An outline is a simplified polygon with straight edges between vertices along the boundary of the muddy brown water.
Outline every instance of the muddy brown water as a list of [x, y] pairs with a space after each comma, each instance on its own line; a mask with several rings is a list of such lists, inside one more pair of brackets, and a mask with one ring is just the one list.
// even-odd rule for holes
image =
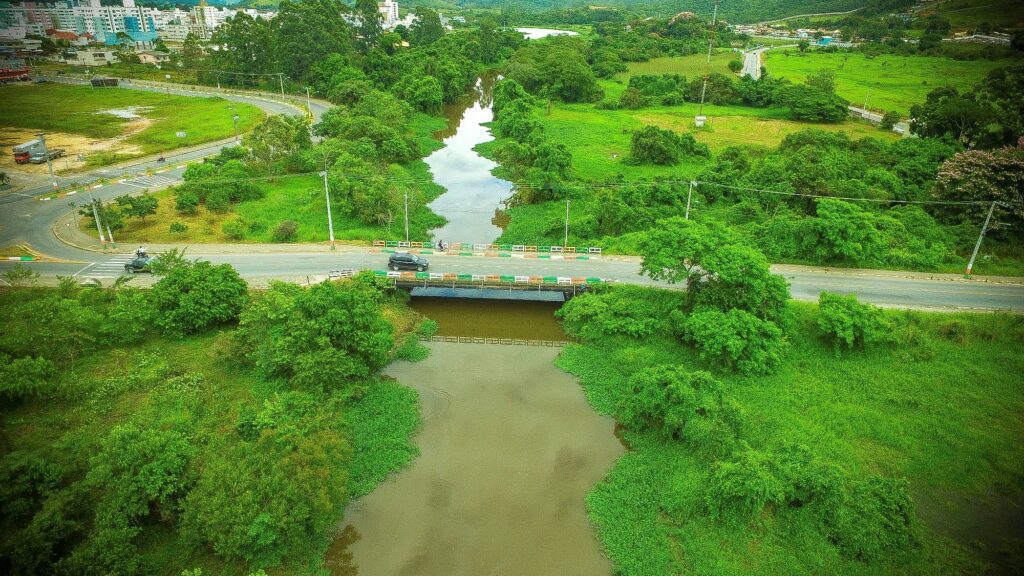
[[397, 362], [385, 372], [419, 392], [424, 425], [415, 440], [421, 453], [411, 467], [391, 477], [370, 494], [351, 504], [345, 515], [345, 525], [327, 554], [331, 574], [368, 576], [417, 575], [609, 575], [611, 567], [601, 550], [586, 514], [584, 496], [604, 476], [624, 450], [614, 435], [614, 421], [591, 410], [576, 379], [553, 366], [558, 348], [432, 342], [430, 358], [418, 363]]
[[554, 314], [563, 303], [557, 302], [541, 302], [430, 297], [414, 297], [410, 303], [413, 309], [438, 323], [438, 335], [559, 341], [568, 340]]

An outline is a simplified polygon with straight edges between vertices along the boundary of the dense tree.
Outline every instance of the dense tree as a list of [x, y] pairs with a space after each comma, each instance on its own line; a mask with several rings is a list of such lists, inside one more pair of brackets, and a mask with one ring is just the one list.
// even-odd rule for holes
[[935, 197], [942, 200], [961, 202], [975, 202], [979, 204], [958, 206], [949, 212], [950, 217], [964, 218], [975, 223], [980, 222], [988, 211], [988, 202], [998, 201], [994, 218], [997, 228], [1001, 224], [1007, 224], [1014, 230], [1024, 225], [1024, 137], [1015, 145], [988, 151], [975, 150], [958, 153], [941, 165], [935, 184]]
[[156, 213], [159, 202], [157, 198], [150, 194], [144, 194], [136, 196], [127, 194], [114, 199], [117, 205], [124, 216], [141, 218], [145, 222], [145, 217]]
[[564, 37], [554, 37], [527, 46], [518, 50], [509, 63], [506, 73], [506, 77], [514, 80], [535, 95], [571, 102], [598, 101], [604, 93], [598, 85], [594, 74], [583, 54], [585, 46], [575, 39]]
[[696, 346], [704, 360], [725, 366], [747, 375], [771, 373], [781, 362], [788, 346], [781, 329], [775, 322], [764, 320], [743, 309], [731, 308], [726, 311], [710, 308], [698, 308], [688, 316], [677, 315], [678, 328], [684, 341]]
[[279, 6], [277, 15], [274, 20], [275, 28], [275, 53], [288, 75], [294, 78], [306, 77], [312, 66], [331, 54], [346, 55], [352, 52], [352, 31], [345, 17], [349, 12], [349, 6], [340, 0], [283, 0]]
[[254, 160], [268, 169], [276, 162], [280, 161], [297, 151], [310, 145], [310, 137], [308, 125], [306, 119], [300, 116], [273, 115], [268, 117], [243, 138], [243, 144], [248, 150]]
[[13, 359], [7, 354], [0, 353], [0, 397], [12, 399], [24, 399], [44, 396], [54, 390], [54, 365], [48, 360], [41, 357], [37, 358], [29, 357]]
[[972, 93], [961, 94], [955, 87], [945, 87], [936, 89], [929, 93], [925, 103], [912, 106], [910, 110], [910, 125], [912, 132], [921, 136], [937, 138], [948, 137], [960, 142], [969, 147], [985, 146], [992, 140], [987, 128], [996, 119], [991, 106], [979, 101], [976, 95]]
[[412, 46], [426, 46], [432, 44], [444, 35], [444, 30], [437, 12], [429, 8], [421, 6], [417, 6], [414, 10], [415, 18], [413, 23], [409, 28], [409, 41]]
[[797, 120], [802, 120], [832, 122], [839, 122], [847, 118], [849, 114], [849, 102], [834, 93], [829, 93], [809, 85], [804, 84], [786, 88], [781, 95], [781, 101], [789, 108], [791, 117]]
[[220, 83], [252, 85], [263, 79], [262, 75], [277, 72], [274, 48], [274, 33], [270, 21], [249, 16], [242, 11], [227, 20], [213, 32], [209, 45], [220, 49], [210, 51], [208, 58], [213, 67], [222, 72], [214, 75]]
[[358, 22], [357, 31], [357, 40], [359, 45], [364, 53], [368, 52], [377, 46], [380, 37], [383, 33], [382, 22], [382, 17], [378, 9], [378, 5], [376, 0], [355, 0], [353, 12]]

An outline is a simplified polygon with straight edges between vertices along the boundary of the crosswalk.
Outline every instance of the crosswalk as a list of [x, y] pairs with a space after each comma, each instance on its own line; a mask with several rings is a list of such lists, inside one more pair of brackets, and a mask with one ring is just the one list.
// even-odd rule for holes
[[77, 274], [81, 278], [87, 280], [93, 278], [116, 278], [125, 273], [124, 266], [135, 257], [131, 255], [119, 255], [102, 262], [98, 262], [91, 266], [84, 269]]
[[129, 179], [118, 180], [118, 183], [142, 189], [146, 189], [164, 187], [177, 183], [179, 179], [158, 175], [152, 175], [150, 176], [141, 176]]

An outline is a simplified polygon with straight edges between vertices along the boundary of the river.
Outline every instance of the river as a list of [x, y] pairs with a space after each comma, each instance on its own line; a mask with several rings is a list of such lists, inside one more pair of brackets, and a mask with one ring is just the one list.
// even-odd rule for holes
[[[474, 151], [474, 146], [494, 140], [494, 136], [484, 124], [493, 121], [492, 99], [493, 87], [498, 78], [497, 73], [491, 72], [481, 76], [473, 88], [457, 101], [443, 106], [443, 115], [448, 121], [447, 128], [434, 134], [443, 141], [444, 146], [425, 158], [435, 182], [448, 190], [428, 205], [432, 211], [446, 218], [449, 222], [440, 228], [432, 230], [433, 238], [447, 242], [492, 243], [502, 232], [503, 204], [512, 194], [512, 183], [496, 177], [490, 172], [498, 165]], [[578, 35], [572, 31], [532, 28], [516, 28], [529, 39], [537, 39], [553, 35]]]
[[419, 392], [424, 425], [415, 440], [422, 454], [407, 468], [346, 509], [346, 526], [327, 554], [328, 565], [334, 575], [386, 576], [533, 575], [609, 575], [611, 568], [588, 521], [584, 501], [585, 493], [603, 477], [624, 450], [614, 435], [614, 421], [591, 410], [576, 379], [553, 366], [559, 348], [432, 342], [430, 357], [420, 363], [395, 362], [385, 372]]
[[448, 242], [491, 243], [503, 232], [500, 226], [502, 202], [511, 195], [512, 183], [495, 177], [490, 171], [498, 165], [474, 151], [474, 146], [495, 139], [485, 124], [493, 120], [491, 101], [493, 88], [497, 75], [492, 73], [482, 76], [471, 91], [454, 103], [445, 105], [443, 112], [448, 121], [448, 127], [434, 135], [442, 139], [445, 146], [425, 158], [435, 182], [448, 190], [429, 205], [430, 209], [449, 220], [444, 226], [432, 231], [434, 239]]

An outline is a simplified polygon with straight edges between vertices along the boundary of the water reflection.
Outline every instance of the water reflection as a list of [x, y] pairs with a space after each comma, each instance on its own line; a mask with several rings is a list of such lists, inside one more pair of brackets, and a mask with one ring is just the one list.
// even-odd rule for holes
[[448, 121], [447, 128], [435, 134], [444, 141], [445, 146], [424, 159], [433, 174], [435, 182], [448, 190], [429, 205], [431, 209], [449, 220], [446, 225], [432, 231], [434, 239], [450, 242], [491, 243], [500, 235], [502, 230], [494, 221], [493, 217], [503, 201], [511, 195], [512, 184], [492, 175], [490, 171], [498, 165], [472, 150], [476, 145], [494, 140], [493, 134], [483, 124], [493, 120], [492, 103], [493, 87], [498, 75], [492, 73], [481, 76], [474, 88], [457, 102], [444, 106], [444, 114]]

